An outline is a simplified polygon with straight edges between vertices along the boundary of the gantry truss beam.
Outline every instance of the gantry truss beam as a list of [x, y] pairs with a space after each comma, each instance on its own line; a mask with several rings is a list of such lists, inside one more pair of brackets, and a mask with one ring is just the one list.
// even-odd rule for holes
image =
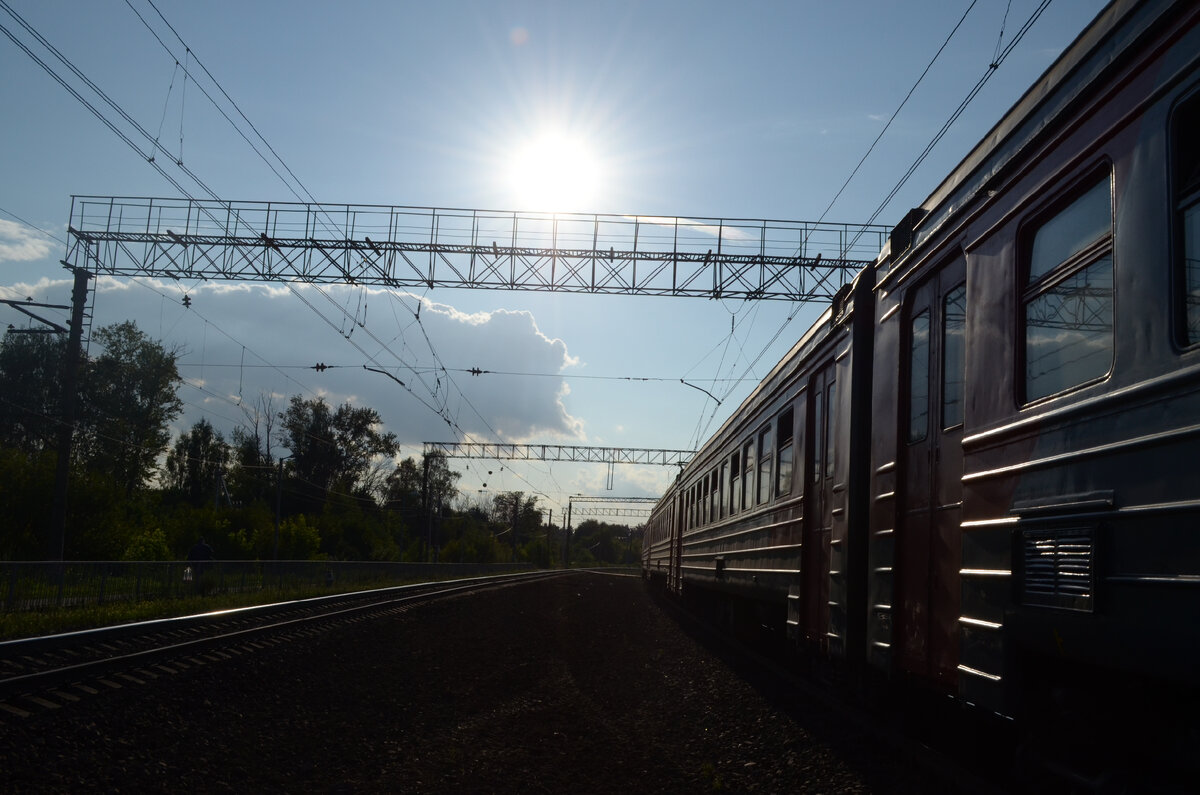
[[648, 518], [652, 511], [648, 508], [628, 508], [596, 506], [596, 507], [578, 506], [573, 509], [574, 517], [607, 516], [642, 518]]
[[232, 280], [337, 283], [405, 289], [443, 287], [799, 301], [828, 300], [880, 251], [888, 233], [886, 227], [786, 221], [498, 211], [387, 206], [76, 196], [73, 200], [66, 266], [104, 275], [165, 277], [190, 280]]
[[[651, 515], [652, 508], [638, 508], [622, 507], [618, 504], [650, 504], [658, 502], [658, 498], [650, 497], [618, 497], [584, 496], [569, 496], [569, 506], [573, 512], [574, 516], [621, 516], [647, 518]], [[597, 506], [584, 506], [580, 503], [601, 503]]]
[[425, 454], [439, 452], [450, 458], [468, 458], [502, 460], [524, 460], [558, 462], [573, 462], [683, 466], [691, 459], [695, 451], [555, 445], [536, 445], [492, 443], [423, 442]]

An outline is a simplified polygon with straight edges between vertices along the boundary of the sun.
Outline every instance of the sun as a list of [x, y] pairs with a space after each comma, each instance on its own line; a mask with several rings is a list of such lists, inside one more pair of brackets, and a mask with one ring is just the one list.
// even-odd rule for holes
[[588, 211], [599, 195], [603, 176], [601, 162], [592, 147], [582, 137], [556, 130], [544, 131], [515, 148], [508, 164], [507, 183], [519, 210], [555, 212]]

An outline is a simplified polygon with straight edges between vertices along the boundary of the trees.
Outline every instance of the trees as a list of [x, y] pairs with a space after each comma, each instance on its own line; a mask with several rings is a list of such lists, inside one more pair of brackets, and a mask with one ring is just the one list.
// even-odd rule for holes
[[[203, 417], [172, 441], [169, 428], [182, 412], [176, 354], [126, 321], [94, 332], [91, 359], [81, 362], [64, 554], [70, 559], [159, 559], [182, 555], [201, 534], [223, 555], [268, 558], [275, 554], [277, 493], [283, 496], [279, 528], [279, 555], [294, 558], [318, 556], [366, 560], [431, 560], [430, 542], [447, 561], [549, 560], [535, 498], [515, 493], [501, 494], [493, 506], [454, 510], [460, 476], [440, 451], [396, 462], [397, 439], [383, 429], [379, 412], [347, 403], [334, 407], [319, 398], [292, 397], [282, 414], [267, 395], [245, 410], [247, 420], [227, 438]], [[0, 514], [6, 523], [0, 537], [0, 559], [44, 556], [53, 496], [63, 397], [60, 384], [66, 345], [58, 335], [8, 335], [0, 343]], [[279, 446], [288, 448], [287, 467], [280, 467]], [[213, 499], [223, 481], [229, 501]]]
[[421, 464], [410, 456], [399, 463], [383, 484], [384, 505], [391, 511], [399, 513], [401, 518], [413, 531], [412, 536], [423, 540], [419, 545], [424, 551], [418, 556], [425, 560], [429, 555], [428, 545], [441, 546], [446, 539], [439, 527], [452, 502], [458, 494], [456, 484], [461, 474], [450, 469], [445, 454], [438, 451], [423, 454]]
[[197, 507], [207, 502], [217, 502], [213, 499], [224, 488], [225, 478], [232, 455], [231, 449], [220, 432], [215, 430], [207, 420], [202, 418], [193, 425], [192, 429], [180, 435], [166, 459], [166, 486], [184, 496], [193, 505]]
[[[132, 321], [104, 327], [95, 332], [92, 339], [102, 354], [81, 364], [81, 377], [78, 383], [74, 465], [68, 519], [76, 529], [66, 542], [70, 553], [109, 556], [123, 551], [122, 536], [133, 524], [120, 516], [125, 501], [146, 487], [169, 440], [169, 424], [179, 413], [182, 405], [174, 392], [180, 381], [175, 364], [176, 355], [142, 333]], [[66, 346], [63, 338], [46, 335], [6, 334], [0, 347], [0, 445], [25, 459], [7, 458], [6, 466], [29, 467], [27, 476], [6, 478], [0, 485], [4, 492], [0, 502], [8, 507], [10, 517], [23, 517], [19, 547], [27, 548], [30, 535], [47, 538], [53, 478], [45, 479], [46, 465], [55, 459], [62, 422], [63, 395], [60, 379]]]
[[[411, 457], [404, 459], [386, 479], [384, 489], [386, 504], [394, 508], [418, 508], [425, 510], [428, 504], [435, 513], [443, 513], [458, 494], [456, 483], [462, 474], [450, 469], [446, 455], [439, 450], [423, 454], [421, 464]], [[428, 472], [428, 494], [426, 490], [426, 472]]]
[[380, 458], [395, 455], [398, 445], [394, 433], [380, 433], [381, 418], [376, 410], [369, 408], [356, 408], [347, 402], [334, 410], [321, 398], [307, 400], [297, 395], [292, 398], [281, 422], [282, 444], [292, 452], [289, 470], [295, 477], [297, 488], [305, 494], [308, 509], [317, 508], [333, 488], [349, 493], [370, 494], [379, 484]]
[[625, 525], [616, 525], [589, 519], [580, 523], [573, 533], [572, 546], [572, 555], [579, 563], [636, 563], [640, 558], [640, 532]]
[[275, 410], [272, 396], [264, 393], [253, 406], [243, 405], [246, 422], [234, 428], [231, 437], [231, 464], [228, 481], [230, 493], [235, 501], [242, 504], [273, 502], [276, 488], [271, 444], [273, 430], [278, 419]]
[[146, 485], [170, 439], [169, 424], [183, 409], [175, 390], [181, 381], [176, 366], [177, 351], [169, 351], [140, 331], [132, 320], [101, 328], [92, 337], [103, 349], [103, 353], [90, 364], [85, 375], [76, 446], [79, 462], [85, 466], [108, 472], [128, 496]]
[[528, 542], [540, 534], [542, 516], [537, 507], [537, 496], [526, 496], [521, 492], [502, 492], [494, 496], [492, 506], [492, 521], [502, 527], [509, 529], [514, 534], [508, 537], [508, 544], [515, 550], [519, 548], [520, 544]]
[[59, 385], [62, 358], [65, 353], [65, 341], [60, 337], [47, 334], [27, 334], [7, 333], [0, 344], [0, 444], [33, 455], [55, 447], [57, 439], [61, 392]]

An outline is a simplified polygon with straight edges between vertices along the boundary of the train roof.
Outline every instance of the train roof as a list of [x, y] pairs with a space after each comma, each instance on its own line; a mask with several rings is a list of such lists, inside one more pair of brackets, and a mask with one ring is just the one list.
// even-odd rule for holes
[[[1181, 0], [1113, 0], [1091, 22], [923, 202], [917, 212], [918, 220], [913, 227], [911, 251], [932, 235], [962, 207], [1001, 176], [1013, 162], [1084, 95], [1088, 89]], [[891, 252], [887, 247], [880, 257], [879, 280], [885, 280], [889, 274], [886, 263]], [[903, 257], [892, 258], [892, 265]]]
[[757, 405], [765, 401], [793, 375], [803, 370], [803, 366], [811, 354], [849, 315], [852, 294], [856, 283], [870, 272], [869, 268], [858, 273], [842, 294], [843, 298], [837, 299], [827, 308], [760, 382], [744, 399], [737, 409], [729, 416], [718, 430], [707, 439], [681, 473], [680, 478], [706, 458], [715, 443], [721, 443], [729, 433], [733, 432], [735, 426], [746, 421], [748, 417], [758, 418]]

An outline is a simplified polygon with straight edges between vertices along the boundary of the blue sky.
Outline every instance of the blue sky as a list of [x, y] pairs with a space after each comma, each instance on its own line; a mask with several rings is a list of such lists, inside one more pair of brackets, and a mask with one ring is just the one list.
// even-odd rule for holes
[[[310, 193], [320, 201], [520, 210], [535, 208], [649, 215], [866, 222], [953, 111], [1038, 6], [1036, 0], [939, 2], [338, 2], [153, 2], [190, 51], [190, 55], [145, 0], [4, 0], [7, 4], [223, 199], [288, 201], [295, 191], [270, 170], [200, 90], [219, 96], [202, 63]], [[712, 433], [819, 313], [819, 307], [683, 299], [447, 290], [400, 296], [345, 288], [295, 294], [281, 287], [100, 281], [95, 306], [97, 326], [132, 317], [148, 333], [181, 351], [185, 429], [203, 415], [227, 433], [262, 395], [273, 395], [277, 409], [294, 393], [373, 406], [414, 454], [422, 441], [455, 441], [455, 434], [428, 406], [443, 407], [475, 440], [691, 449]], [[69, 279], [59, 264], [66, 230], [72, 194], [176, 196], [175, 189], [5, 36], [0, 38], [0, 297], [69, 303]], [[1104, 6], [1096, 0], [1054, 0], [876, 223], [890, 225], [922, 200]], [[464, 492], [524, 489], [557, 510], [568, 494], [657, 495], [675, 473], [667, 468], [618, 467], [609, 493], [604, 466], [458, 461]], [[451, 376], [422, 375], [410, 395], [384, 376], [363, 371], [364, 351], [390, 366], [447, 367]], [[969, 6], [965, 20], [866, 162], [831, 208], [833, 198]], [[65, 76], [67, 71], [1, 6], [0, 24]], [[558, 187], [527, 178], [541, 168], [574, 177]], [[538, 375], [474, 377], [454, 370], [473, 367]], [[118, 117], [74, 77], [67, 79], [108, 116]], [[160, 156], [157, 161], [198, 197], [204, 194]], [[24, 317], [0, 306], [0, 323], [24, 325]], [[319, 361], [341, 366], [321, 373], [303, 369]], [[720, 406], [680, 378], [724, 398]], [[173, 55], [142, 24], [135, 10], [151, 24]]]

